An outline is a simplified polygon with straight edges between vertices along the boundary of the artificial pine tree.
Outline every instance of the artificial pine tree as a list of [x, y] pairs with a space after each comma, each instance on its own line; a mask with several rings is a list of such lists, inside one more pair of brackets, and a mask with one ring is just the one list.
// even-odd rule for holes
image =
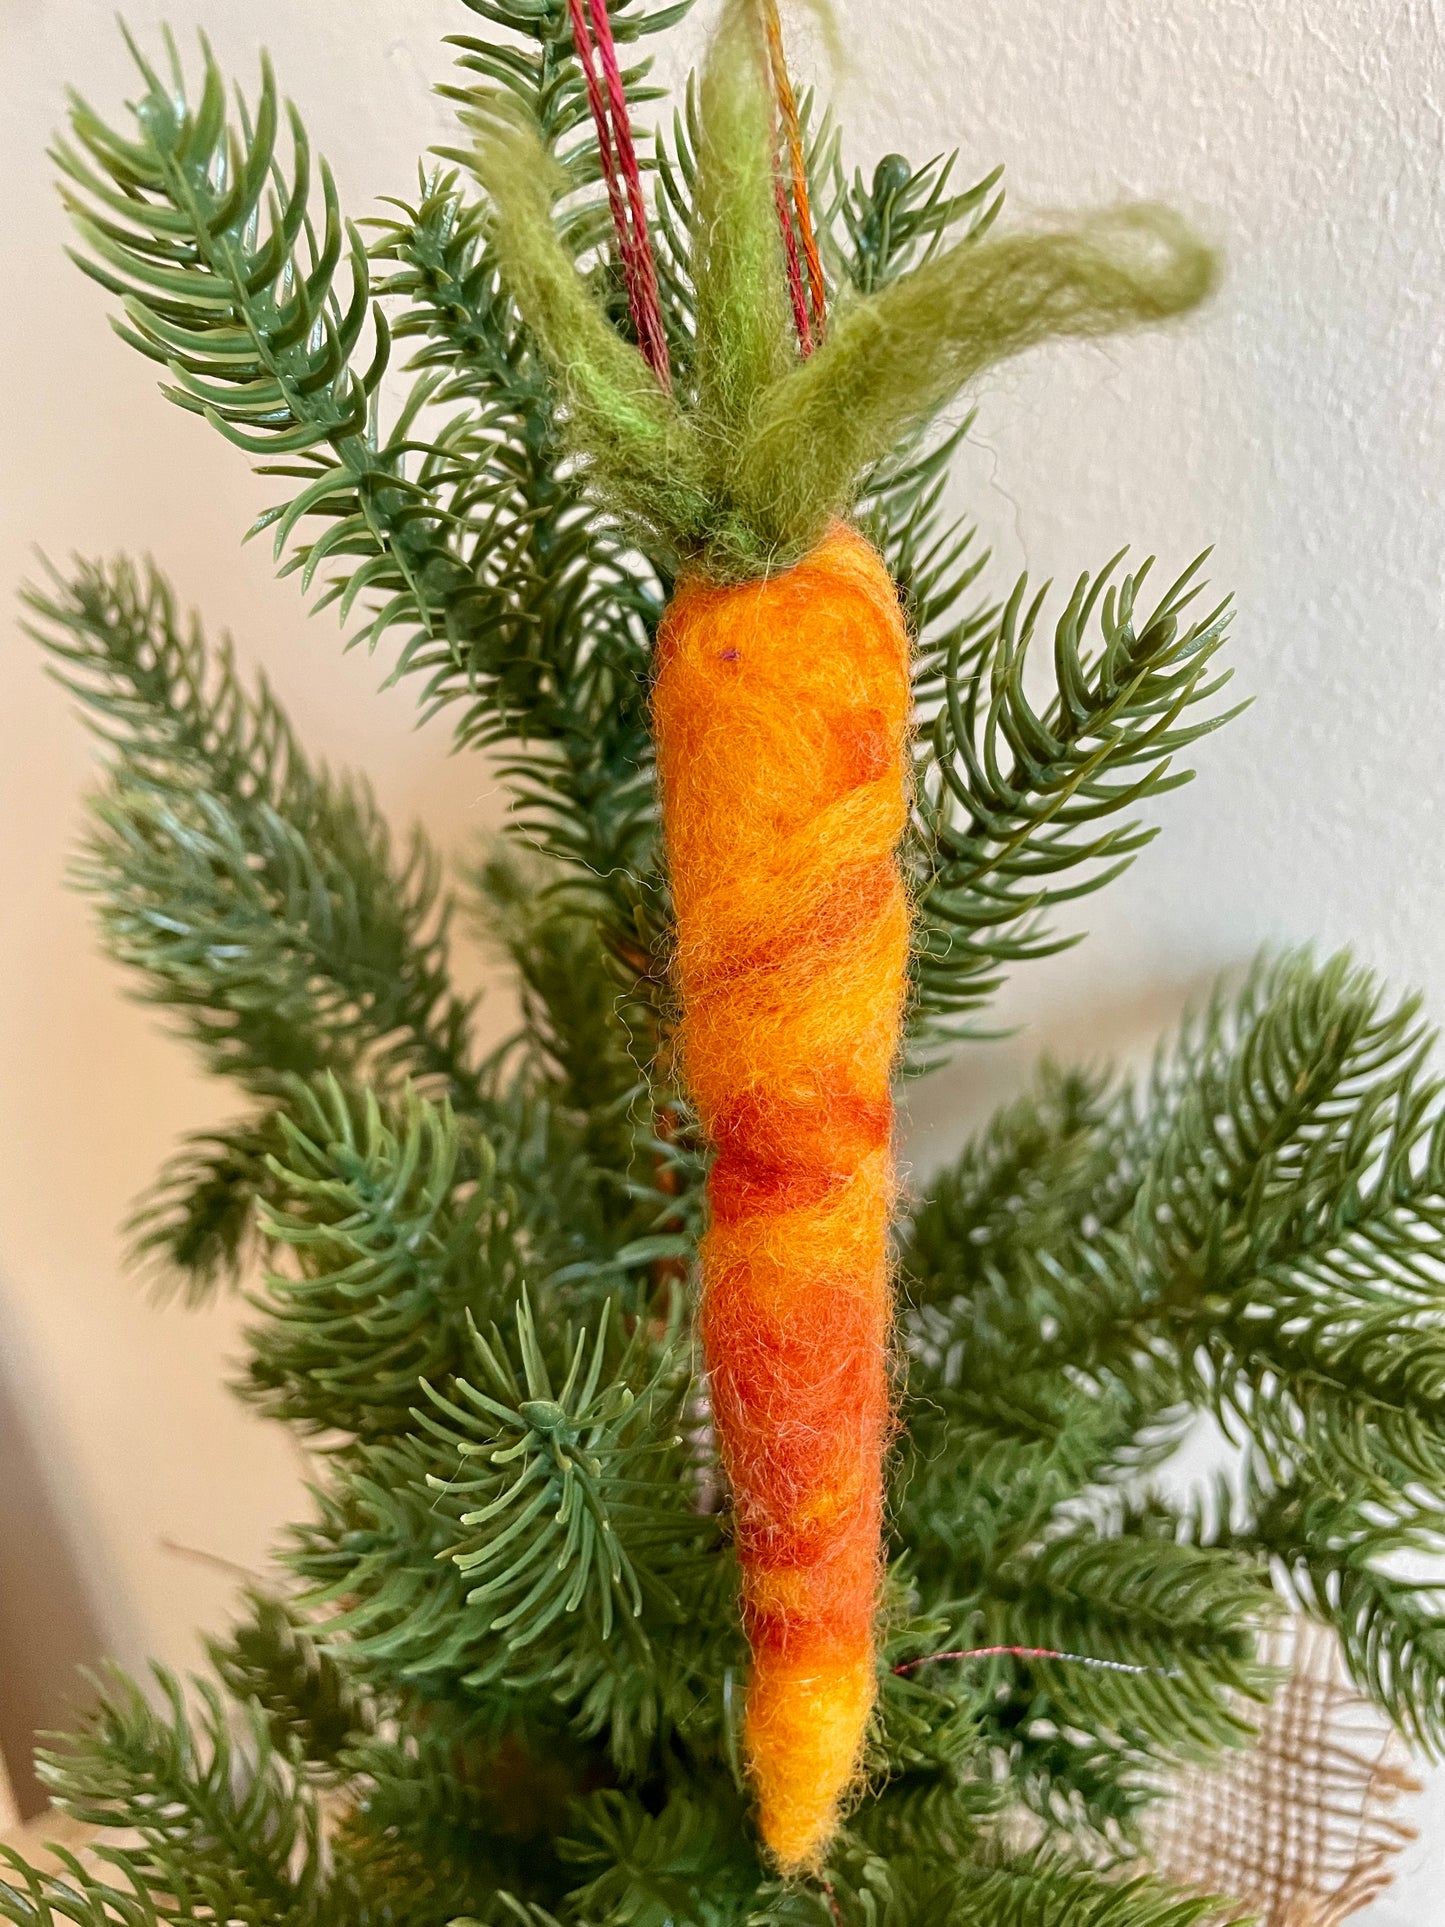
[[[523, 1029], [485, 1059], [447, 971], [454, 898], [426, 841], [394, 842], [363, 781], [314, 764], [265, 685], [249, 686], [148, 568], [86, 565], [31, 595], [35, 630], [107, 745], [82, 871], [108, 946], [245, 1099], [233, 1126], [189, 1143], [136, 1214], [136, 1245], [194, 1300], [250, 1280], [257, 1300], [241, 1394], [310, 1440], [320, 1467], [314, 1513], [214, 1657], [216, 1682], [108, 1683], [85, 1728], [44, 1755], [48, 1784], [103, 1844], [45, 1875], [10, 1857], [0, 1916], [24, 1927], [177, 1921], [590, 1924], [968, 1922], [971, 1927], [1179, 1927], [1218, 1911], [1155, 1883], [1138, 1854], [1142, 1820], [1175, 1766], [1241, 1743], [1275, 1683], [1258, 1646], [1286, 1598], [1335, 1629], [1354, 1678], [1417, 1746], [1445, 1748], [1445, 1619], [1392, 1561], [1434, 1547], [1445, 1479], [1445, 1112], [1420, 1017], [1343, 958], [1268, 960], [1185, 1027], [1145, 1082], [1051, 1069], [896, 1217], [895, 1412], [864, 1776], [835, 1836], [802, 1853], [758, 1837], [753, 1791], [767, 1776], [742, 1714], [761, 1595], [738, 1593], [750, 1526], [726, 1479], [695, 1339], [694, 1273], [719, 1122], [699, 1119], [687, 945], [679, 961], [650, 730], [659, 629], [672, 596], [787, 589], [844, 510], [887, 562], [913, 639], [914, 764], [899, 862], [912, 908], [905, 1068], [924, 1071], [964, 1041], [1005, 973], [1069, 940], [1068, 903], [1116, 875], [1151, 835], [1129, 812], [1184, 780], [1176, 754], [1218, 723], [1225, 616], [1189, 570], [1157, 596], [1117, 559], [1079, 581], [1045, 645], [1043, 592], [989, 593], [969, 533], [942, 509], [953, 430], [929, 425], [970, 372], [1033, 341], [1176, 313], [1208, 288], [1209, 257], [1157, 209], [1000, 239], [996, 175], [959, 191], [948, 161], [846, 173], [831, 121], [795, 108], [767, 4], [732, 4], [705, 80], [643, 152], [654, 191], [641, 209], [626, 115], [657, 98], [634, 51], [687, 8], [559, 0], [465, 0], [489, 31], [458, 37], [463, 142], [361, 238], [270, 77], [234, 106], [208, 52], [194, 91], [171, 49], [120, 133], [79, 102], [58, 157], [86, 268], [118, 300], [117, 332], [167, 370], [167, 390], [285, 485], [265, 518], [281, 557], [501, 770], [514, 798], [509, 831], [464, 882], [521, 986]], [[1239, 1477], [1182, 1504], [1150, 1484], [1200, 1411], [1242, 1443]], [[399, 408], [385, 379], [403, 341], [413, 382]]]

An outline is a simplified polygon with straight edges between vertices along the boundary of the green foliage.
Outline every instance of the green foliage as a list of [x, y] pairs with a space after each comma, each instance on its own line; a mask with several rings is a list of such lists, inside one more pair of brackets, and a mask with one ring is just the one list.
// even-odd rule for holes
[[764, 532], [765, 553], [784, 560], [807, 551], [830, 516], [848, 508], [860, 476], [989, 366], [1051, 338], [1097, 335], [1170, 318], [1198, 304], [1211, 290], [1216, 269], [1212, 256], [1176, 215], [1143, 205], [1081, 219], [1073, 230], [980, 238], [977, 232], [880, 290], [841, 306], [824, 345], [760, 398], [739, 456], [737, 499], [748, 524]]
[[468, 1008], [449, 988], [445, 957], [449, 905], [441, 889], [438, 859], [419, 831], [400, 855], [364, 781], [319, 770], [305, 757], [264, 679], [252, 694], [239, 682], [229, 644], [211, 652], [194, 621], [184, 624], [160, 575], [120, 563], [79, 566], [73, 580], [30, 594], [30, 607], [64, 685], [78, 697], [111, 749], [109, 777], [94, 800], [94, 824], [76, 879], [96, 901], [106, 946], [139, 980], [139, 995], [176, 1012], [210, 1067], [269, 1097], [288, 1079], [330, 1069], [347, 1076], [413, 1074], [437, 1077], [464, 1095], [477, 1088], [467, 1046]]
[[[1043, 1461], [1039, 1442], [1064, 1437], [1081, 1453], [1090, 1435], [1049, 1396], [1061, 1376], [1115, 1408], [1119, 1427], [1075, 1473], [1077, 1485], [1117, 1476], [1151, 1452], [1190, 1408], [1207, 1410], [1248, 1447], [1253, 1467], [1242, 1491], [1175, 1522], [1179, 1533], [1291, 1569], [1304, 1604], [1337, 1628], [1356, 1678], [1417, 1741], [1439, 1748], [1445, 1728], [1437, 1591], [1401, 1580], [1383, 1563], [1401, 1552], [1437, 1553], [1445, 1210], [1445, 1123], [1415, 998], [1390, 1005], [1371, 976], [1340, 956], [1320, 965], [1299, 954], [1259, 966], [1236, 994], [1220, 993], [1158, 1064], [1144, 1091], [1050, 1073], [941, 1179], [911, 1224], [904, 1258], [913, 1296], [911, 1393], [987, 1444], [1012, 1437]], [[928, 1529], [909, 1496], [903, 1517], [909, 1543]], [[936, 1508], [939, 1492], [925, 1473], [917, 1505]]]
[[0, 1884], [0, 1916], [21, 1923], [113, 1917], [129, 1922], [207, 1918], [257, 1923], [322, 1918], [325, 1863], [319, 1804], [296, 1773], [292, 1757], [276, 1748], [259, 1705], [244, 1708], [238, 1734], [216, 1688], [204, 1681], [193, 1682], [196, 1710], [188, 1710], [180, 1681], [157, 1668], [160, 1709], [151, 1705], [135, 1685], [119, 1677], [110, 1683], [82, 1730], [37, 1761], [46, 1785], [60, 1808], [83, 1823], [121, 1834], [128, 1844], [101, 1848], [96, 1872], [69, 1862], [69, 1875], [31, 1884], [29, 1900]]
[[[772, 111], [755, 45], [757, 21], [739, 0], [730, 0], [710, 49], [692, 101], [690, 259], [695, 343], [693, 361], [699, 438], [733, 448], [746, 433], [748, 417], [758, 397], [785, 374], [793, 357], [784, 255], [776, 209], [770, 120]], [[714, 520], [721, 504], [709, 505]]]
[[514, 973], [522, 1001], [522, 1022], [514, 1047], [587, 1123], [591, 1134], [605, 1141], [613, 1163], [625, 1160], [628, 1147], [619, 1132], [627, 1123], [629, 1106], [647, 1082], [643, 1068], [659, 1043], [655, 1009], [646, 989], [629, 973], [610, 968], [595, 919], [577, 906], [570, 873], [560, 865], [531, 860], [506, 841], [488, 849], [474, 876], [481, 927]]
[[154, 1263], [163, 1293], [179, 1287], [187, 1303], [199, 1306], [221, 1285], [239, 1283], [260, 1245], [256, 1233], [257, 1206], [274, 1188], [274, 1176], [266, 1160], [279, 1146], [279, 1112], [266, 1111], [222, 1128], [190, 1135], [164, 1167], [149, 1193], [136, 1205], [129, 1222], [132, 1259], [142, 1267]]
[[[516, 1311], [513, 1338], [473, 1336], [470, 1376], [454, 1378], [448, 1395], [433, 1390], [410, 1438], [347, 1457], [322, 1497], [322, 1519], [304, 1534], [293, 1564], [315, 1587], [309, 1601], [337, 1608], [329, 1626], [350, 1659], [386, 1677], [416, 1682], [429, 1693], [498, 1694], [564, 1709], [571, 1728], [587, 1739], [606, 1727], [608, 1746], [631, 1765], [673, 1726], [700, 1727], [697, 1701], [716, 1684], [699, 1673], [701, 1655], [722, 1647], [735, 1659], [731, 1613], [718, 1624], [718, 1521], [700, 1509], [698, 1450], [687, 1429], [692, 1396], [687, 1352], [672, 1338], [612, 1338], [605, 1315], [591, 1333], [541, 1326], [524, 1299]], [[689, 1620], [704, 1597], [710, 1610], [701, 1624]]]
[[1445, 1593], [1435, 1578], [1410, 1578], [1389, 1566], [1403, 1554], [1428, 1571], [1437, 1566], [1442, 1540], [1434, 1505], [1406, 1502], [1382, 1509], [1355, 1496], [1341, 1497], [1316, 1484], [1307, 1470], [1282, 1488], [1255, 1489], [1239, 1532], [1280, 1560], [1294, 1598], [1312, 1615], [1335, 1628], [1350, 1671], [1363, 1691], [1388, 1711], [1399, 1730], [1428, 1757], [1439, 1759], [1445, 1750]]
[[[131, 44], [146, 92], [135, 108], [131, 139], [114, 132], [79, 99], [71, 111], [72, 140], [56, 148], [65, 197], [85, 248], [80, 265], [123, 303], [118, 333], [169, 372], [168, 398], [207, 419], [241, 449], [269, 464], [297, 456], [306, 486], [290, 505], [262, 520], [276, 523], [278, 550], [305, 516], [325, 515], [331, 526], [303, 557], [307, 579], [327, 555], [355, 556], [346, 603], [363, 590], [385, 594], [394, 612], [422, 615], [460, 567], [452, 552], [453, 513], [442, 492], [465, 482], [468, 449], [445, 430], [408, 475], [409, 427], [428, 396], [416, 391], [385, 441], [378, 432], [374, 402], [391, 353], [387, 322], [372, 300], [366, 251], [357, 232], [343, 222], [330, 170], [313, 168], [308, 140], [295, 110], [285, 112], [292, 153], [285, 174], [278, 151], [283, 115], [267, 61], [255, 105], [228, 122], [225, 83], [205, 47], [200, 98], [189, 106], [183, 71], [172, 45], [168, 78], [158, 73]], [[369, 360], [359, 375], [350, 364], [369, 328], [373, 339]], [[312, 209], [319, 173], [320, 209]]]
[[560, 1855], [576, 1870], [577, 1885], [569, 1896], [569, 1909], [576, 1917], [612, 1927], [660, 1927], [679, 1918], [695, 1919], [700, 1927], [738, 1921], [756, 1896], [757, 1876], [749, 1865], [744, 1804], [735, 1792], [699, 1798], [702, 1789], [683, 1784], [656, 1815], [641, 1800], [610, 1788], [576, 1803], [568, 1835], [559, 1844]]
[[795, 1890], [778, 1896], [772, 1906], [753, 1918], [783, 1927], [887, 1927], [947, 1927], [964, 1920], [982, 1927], [1221, 1927], [1228, 1915], [1218, 1900], [1181, 1895], [1144, 1878], [1105, 1878], [1073, 1867], [1046, 1853], [1027, 1858], [993, 1857], [966, 1866], [924, 1853], [905, 1853], [885, 1858], [850, 1844], [839, 1855], [826, 1892]]
[[[1194, 565], [1145, 610], [1147, 568], [1081, 576], [1039, 664], [1045, 592], [993, 597], [971, 529], [948, 514], [948, 465], [972, 420], [939, 430], [935, 411], [976, 368], [1035, 339], [1174, 312], [1204, 290], [1208, 258], [1158, 211], [1001, 239], [996, 172], [956, 192], [952, 159], [847, 172], [836, 128], [803, 99], [805, 144], [834, 306], [828, 345], [804, 365], [786, 336], [762, 101], [736, 5], [707, 70], [644, 153], [675, 388], [668, 399], [637, 357], [567, 0], [465, 0], [479, 30], [454, 39], [463, 140], [358, 237], [270, 75], [234, 106], [204, 48], [198, 87], [138, 57], [142, 94], [123, 133], [77, 102], [59, 164], [88, 269], [120, 305], [119, 332], [166, 371], [166, 390], [286, 485], [262, 521], [287, 569], [380, 644], [509, 790], [508, 832], [468, 866], [474, 919], [519, 986], [520, 1030], [484, 1062], [448, 967], [453, 902], [430, 844], [393, 839], [366, 786], [309, 759], [270, 690], [205, 643], [154, 569], [83, 564], [30, 597], [37, 633], [101, 740], [106, 769], [78, 872], [112, 954], [250, 1108], [185, 1145], [134, 1217], [135, 1243], [196, 1301], [224, 1279], [252, 1294], [241, 1391], [314, 1449], [314, 1512], [286, 1553], [300, 1593], [253, 1597], [211, 1656], [223, 1687], [111, 1684], [81, 1734], [44, 1759], [49, 1785], [106, 1843], [44, 1876], [6, 1854], [0, 1917], [21, 1927], [158, 1927], [162, 1921], [518, 1927], [1203, 1927], [1220, 1909], [1136, 1876], [1141, 1816], [1176, 1765], [1239, 1743], [1273, 1682], [1256, 1646], [1284, 1599], [1334, 1626], [1356, 1680], [1416, 1744], [1445, 1753], [1445, 1599], [1405, 1566], [1439, 1552], [1445, 1346], [1445, 1104], [1418, 1015], [1343, 959], [1280, 958], [1214, 999], [1141, 1082], [1051, 1067], [909, 1205], [899, 1228], [901, 1418], [870, 1779], [820, 1882], [779, 1883], [758, 1857], [739, 1749], [745, 1658], [727, 1504], [689, 1319], [707, 1157], [674, 1064], [670, 921], [647, 710], [654, 642], [681, 555], [733, 572], [787, 556], [827, 509], [849, 506], [887, 557], [917, 641], [918, 779], [905, 859], [918, 908], [913, 1033], [920, 1068], [976, 1021], [1008, 971], [1067, 942], [1067, 905], [1119, 874], [1156, 831], [1138, 812], [1186, 779], [1177, 756], [1216, 725], [1225, 606], [1206, 608]], [[1240, 1448], [1226, 1482], [1166, 1501], [1151, 1480], [1201, 1413]], [[642, 51], [687, 8], [625, 0], [611, 11], [633, 111], [659, 98]], [[1070, 1657], [938, 1658], [1001, 1645]]]
[[343, 1755], [372, 1729], [373, 1711], [348, 1675], [322, 1647], [302, 1617], [284, 1599], [253, 1589], [244, 1598], [250, 1615], [236, 1623], [226, 1640], [209, 1642], [210, 1659], [225, 1688], [236, 1702], [255, 1702], [267, 1716], [273, 1743], [279, 1752], [304, 1763], [309, 1772], [330, 1775], [342, 1770]]
[[579, 1782], [593, 1765], [585, 1753], [556, 1729], [521, 1736], [515, 1728], [499, 1741], [486, 1723], [442, 1704], [414, 1707], [397, 1737], [374, 1737], [353, 1748], [347, 1760], [355, 1802], [338, 1831], [337, 1849], [350, 1883], [360, 1894], [385, 1896], [386, 1918], [403, 1921], [449, 1921], [462, 1914], [506, 1921], [519, 1901], [556, 1903], [573, 1882], [557, 1855], [557, 1836], [567, 1822]]
[[468, 1318], [508, 1304], [518, 1288], [523, 1263], [511, 1201], [496, 1185], [496, 1152], [473, 1127], [464, 1134], [452, 1112], [407, 1090], [388, 1116], [371, 1092], [354, 1106], [337, 1083], [296, 1093], [297, 1118], [280, 1121], [284, 1151], [270, 1161], [275, 1195], [261, 1210], [261, 1231], [271, 1244], [295, 1255], [292, 1271], [267, 1273], [264, 1319], [254, 1332], [247, 1390], [265, 1412], [318, 1431], [341, 1429], [363, 1436], [405, 1431], [419, 1381], [440, 1380], [458, 1368], [467, 1344]]
[[607, 1315], [591, 1337], [580, 1331], [559, 1383], [554, 1382], [526, 1299], [517, 1307], [518, 1366], [514, 1367], [499, 1339], [473, 1338], [481, 1386], [459, 1379], [452, 1398], [431, 1393], [438, 1414], [420, 1414], [426, 1433], [459, 1461], [452, 1473], [427, 1479], [464, 1534], [450, 1556], [469, 1583], [466, 1605], [496, 1609], [489, 1630], [508, 1633], [507, 1648], [520, 1651], [544, 1635], [562, 1613], [596, 1612], [602, 1639], [611, 1636], [615, 1613], [637, 1618], [643, 1611], [643, 1577], [657, 1584], [656, 1566], [638, 1563], [648, 1550], [671, 1558], [704, 1528], [693, 1507], [683, 1437], [667, 1428], [682, 1423], [690, 1383], [679, 1358], [666, 1349], [644, 1382], [633, 1386], [645, 1348], [634, 1341], [604, 1387]]
[[[534, 750], [519, 772], [524, 830], [598, 877], [620, 935], [636, 923], [627, 874], [646, 870], [652, 811], [646, 774], [645, 688], [648, 638], [662, 606], [660, 589], [560, 466], [554, 399], [497, 277], [479, 212], [441, 172], [425, 177], [419, 204], [380, 226], [375, 252], [388, 273], [378, 292], [405, 303], [393, 325], [396, 338], [421, 338], [413, 385], [385, 436], [372, 402], [393, 331], [373, 293], [370, 264], [353, 231], [344, 271], [334, 190], [322, 169], [325, 233], [316, 262], [307, 210], [312, 168], [298, 120], [294, 179], [267, 202], [279, 111], [268, 71], [257, 107], [227, 126], [223, 86], [208, 53], [195, 107], [177, 62], [167, 80], [141, 62], [146, 93], [125, 136], [78, 103], [61, 171], [98, 279], [125, 302], [127, 339], [174, 365], [169, 393], [265, 459], [264, 468], [300, 485], [261, 520], [307, 584], [330, 570], [326, 596], [345, 617], [364, 607], [372, 646], [394, 626], [406, 631], [396, 670], [422, 673], [426, 708], [462, 702], [461, 736], [482, 746], [525, 735]], [[596, 142], [577, 134], [587, 110], [562, 6], [495, 8], [535, 44], [531, 52], [462, 39], [462, 66], [514, 91], [583, 185], [598, 180]], [[623, 39], [667, 25], [681, 8], [624, 11]], [[345, 364], [370, 313], [377, 353], [363, 376]], [[571, 230], [577, 249], [596, 242], [601, 230], [595, 205]], [[645, 68], [629, 73], [630, 96], [646, 99]], [[334, 288], [344, 273], [352, 279], [344, 307]], [[316, 518], [325, 532], [302, 538]]]
[[[1173, 769], [1176, 754], [1239, 712], [1196, 715], [1229, 678], [1212, 664], [1225, 635], [1227, 603], [1189, 618], [1199, 592], [1196, 563], [1165, 592], [1148, 615], [1135, 613], [1150, 564], [1113, 584], [1118, 555], [1097, 574], [1081, 576], [1055, 630], [1050, 697], [1041, 711], [1024, 688], [1046, 589], [1029, 598], [1027, 578], [1021, 578], [995, 624], [963, 623], [924, 643], [918, 680], [920, 695], [935, 711], [925, 735], [918, 776], [917, 906], [915, 1029], [927, 1040], [946, 1039], [997, 990], [1008, 965], [1067, 947], [1050, 929], [1049, 912], [1113, 880], [1158, 830], [1118, 815], [1189, 780], [1191, 772]], [[1097, 616], [1101, 644], [1091, 651], [1087, 637]]]

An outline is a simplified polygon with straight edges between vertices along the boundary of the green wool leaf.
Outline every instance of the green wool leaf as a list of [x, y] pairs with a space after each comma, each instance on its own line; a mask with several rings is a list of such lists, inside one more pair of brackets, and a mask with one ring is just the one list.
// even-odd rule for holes
[[711, 507], [705, 454], [682, 414], [635, 347], [624, 340], [578, 274], [573, 258], [553, 224], [552, 205], [567, 184], [532, 127], [505, 98], [478, 102], [469, 119], [477, 144], [473, 165], [494, 209], [492, 228], [498, 260], [514, 298], [558, 374], [569, 413], [569, 440], [588, 457], [591, 482], [615, 505], [669, 543], [678, 557], [693, 551], [704, 541]]
[[[569, 183], [509, 94], [473, 99], [469, 123], [478, 140], [472, 164], [489, 198], [501, 272], [562, 386], [572, 447], [586, 459], [591, 488], [683, 563], [724, 580], [764, 575], [799, 560], [856, 501], [865, 474], [987, 366], [1050, 338], [1095, 335], [1172, 318], [1203, 300], [1216, 279], [1214, 256], [1173, 212], [1145, 204], [1094, 215], [1052, 233], [984, 238], [982, 220], [961, 241], [892, 279], [873, 272], [869, 291], [840, 302], [819, 351], [800, 362], [788, 343], [775, 224], [767, 219], [772, 147], [752, 11], [735, 0], [713, 41], [699, 96], [699, 135], [692, 165], [696, 393], [674, 401], [579, 276], [552, 215]], [[931, 218], [915, 206], [915, 237]]]
[[760, 395], [737, 455], [734, 486], [739, 507], [762, 552], [784, 563], [808, 551], [832, 517], [848, 511], [860, 476], [989, 366], [1049, 339], [1098, 335], [1173, 318], [1201, 302], [1212, 289], [1217, 273], [1213, 254], [1171, 210], [1141, 205], [1085, 218], [1076, 227], [1050, 234], [972, 236], [878, 291], [840, 305], [821, 349]]
[[709, 49], [697, 95], [698, 128], [691, 227], [691, 281], [694, 293], [696, 406], [699, 438], [713, 456], [712, 497], [720, 504], [732, 484], [731, 466], [758, 396], [786, 373], [793, 358], [784, 261], [777, 215], [771, 159], [770, 105], [756, 43], [755, 22], [747, 0], [730, 0]]

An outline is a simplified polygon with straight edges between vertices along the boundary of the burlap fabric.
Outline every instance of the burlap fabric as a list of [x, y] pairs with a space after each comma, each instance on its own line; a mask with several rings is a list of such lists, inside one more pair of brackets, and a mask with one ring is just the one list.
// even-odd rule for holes
[[1379, 1714], [1346, 1680], [1334, 1635], [1301, 1622], [1278, 1636], [1275, 1658], [1289, 1669], [1286, 1681], [1259, 1719], [1258, 1742], [1210, 1770], [1194, 1770], [1181, 1779], [1176, 1797], [1159, 1812], [1150, 1843], [1155, 1866], [1163, 1876], [1198, 1890], [1229, 1894], [1240, 1903], [1221, 1920], [1257, 1919], [1262, 1927], [1337, 1927], [1388, 1887], [1396, 1854], [1417, 1835], [1399, 1810], [1405, 1797], [1420, 1790], [1399, 1743]]

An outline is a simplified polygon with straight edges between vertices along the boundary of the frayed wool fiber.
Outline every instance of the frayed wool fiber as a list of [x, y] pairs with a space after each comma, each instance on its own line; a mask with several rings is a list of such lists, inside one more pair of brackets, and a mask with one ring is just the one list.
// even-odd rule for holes
[[896, 591], [882, 560], [858, 533], [838, 525], [804, 561], [777, 575], [736, 586], [685, 578], [663, 622], [653, 703], [666, 840], [675, 902], [683, 1070], [714, 1153], [703, 1263], [702, 1335], [720, 1447], [734, 1494], [745, 1622], [753, 1656], [745, 1740], [765, 1841], [784, 1870], [816, 1865], [859, 1767], [875, 1690], [874, 1622], [880, 1576], [883, 1462], [890, 1422], [888, 1356], [891, 1301], [887, 1236], [894, 1189], [891, 1088], [905, 995], [910, 913], [896, 854], [908, 811], [909, 645]]

